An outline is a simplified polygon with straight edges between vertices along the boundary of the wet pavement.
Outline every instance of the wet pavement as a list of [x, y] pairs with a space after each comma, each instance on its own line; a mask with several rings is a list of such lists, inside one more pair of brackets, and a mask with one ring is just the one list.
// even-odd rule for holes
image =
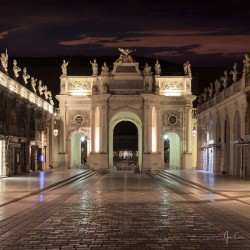
[[[248, 220], [231, 212], [225, 207], [223, 211], [217, 208], [217, 203], [205, 198], [201, 199], [192, 191], [193, 187], [189, 189], [183, 184], [150, 175], [118, 173], [119, 174], [96, 175], [41, 194], [45, 196], [39, 203], [34, 195], [32, 199], [36, 199], [36, 203], [19, 212], [0, 221], [0, 249], [28, 249], [164, 249], [250, 249], [250, 224]], [[14, 204], [4, 206], [6, 211]]]
[[243, 178], [221, 174], [214, 173], [198, 170], [164, 170], [168, 173], [175, 175], [184, 179], [188, 180], [215, 191], [218, 193], [224, 194], [227, 196], [250, 204], [250, 178]]
[[63, 180], [65, 180], [82, 173], [87, 169], [57, 169], [59, 170], [43, 171], [35, 172], [25, 175], [16, 176], [3, 178], [0, 178], [0, 206], [3, 204], [19, 198], [27, 195], [33, 192], [50, 186]]

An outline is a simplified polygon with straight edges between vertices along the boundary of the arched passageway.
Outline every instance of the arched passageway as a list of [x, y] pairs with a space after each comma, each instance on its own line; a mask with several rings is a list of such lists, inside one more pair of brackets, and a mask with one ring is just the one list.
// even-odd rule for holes
[[138, 130], [134, 123], [130, 121], [121, 121], [114, 126], [113, 149], [113, 163], [117, 170], [133, 170], [133, 172], [135, 168], [138, 164]]
[[165, 166], [170, 169], [179, 169], [180, 167], [180, 137], [177, 133], [173, 132], [169, 132], [169, 133], [164, 134], [164, 158]]
[[[131, 131], [136, 129], [137, 132], [137, 164], [141, 171], [142, 165], [142, 126], [141, 119], [134, 113], [130, 111], [120, 111], [113, 116], [110, 121], [109, 128], [109, 165], [111, 172], [114, 167], [114, 152], [115, 134], [115, 130], [122, 132], [123, 131], [125, 132], [124, 134], [126, 135], [126, 129], [130, 129]], [[130, 126], [125, 126], [128, 125]]]
[[87, 139], [83, 132], [77, 132], [73, 134], [71, 138], [71, 168], [78, 168], [87, 163], [87, 152], [88, 151], [87, 146]]

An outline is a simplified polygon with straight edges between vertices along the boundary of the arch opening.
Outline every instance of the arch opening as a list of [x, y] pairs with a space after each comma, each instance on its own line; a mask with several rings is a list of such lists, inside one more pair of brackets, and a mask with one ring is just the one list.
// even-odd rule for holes
[[177, 133], [173, 132], [169, 132], [169, 133], [164, 134], [164, 164], [166, 168], [171, 169], [180, 169], [180, 153], [181, 148], [180, 137]]
[[81, 167], [87, 163], [88, 151], [87, 139], [86, 135], [82, 132], [77, 132], [73, 134], [71, 138], [71, 168], [79, 168]]
[[113, 163], [117, 170], [130, 170], [134, 171], [136, 166], [138, 165], [138, 130], [136, 126], [133, 122], [129, 121], [120, 121], [120, 122], [116, 124], [114, 128], [113, 147]]
[[[110, 121], [109, 126], [109, 163], [110, 171], [113, 172], [117, 171], [117, 167], [116, 165], [118, 160], [117, 151], [117, 144], [116, 135], [127, 136], [131, 138], [134, 145], [130, 144], [130, 148], [133, 150], [121, 150], [120, 154], [120, 158], [129, 158], [129, 162], [125, 162], [123, 168], [125, 168], [125, 164], [131, 164], [131, 168], [127, 165], [127, 168], [132, 170], [138, 166], [141, 172], [142, 168], [142, 124], [140, 118], [134, 113], [130, 111], [120, 111], [113, 116]], [[122, 167], [118, 165], [118, 169], [122, 169]]]

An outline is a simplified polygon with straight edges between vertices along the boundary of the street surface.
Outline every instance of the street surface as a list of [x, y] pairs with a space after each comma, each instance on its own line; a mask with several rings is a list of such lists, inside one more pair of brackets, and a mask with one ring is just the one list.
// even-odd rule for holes
[[249, 217], [232, 209], [238, 206], [243, 211], [249, 211], [249, 205], [212, 193], [207, 190], [160, 175], [132, 174], [119, 173], [105, 175], [95, 174], [55, 186], [42, 192], [9, 204], [0, 207], [0, 249], [24, 250], [33, 249], [203, 249], [250, 249], [250, 226]]

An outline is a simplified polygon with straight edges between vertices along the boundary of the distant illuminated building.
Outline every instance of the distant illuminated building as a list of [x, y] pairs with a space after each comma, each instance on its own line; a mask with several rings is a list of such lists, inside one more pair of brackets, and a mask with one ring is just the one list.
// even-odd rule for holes
[[194, 125], [192, 102], [196, 98], [191, 92], [191, 82], [192, 78], [190, 64], [186, 63], [184, 67], [185, 73], [180, 76], [161, 76], [160, 64], [157, 60], [154, 66], [154, 75], [150, 65], [145, 64], [143, 71], [139, 70], [139, 63], [134, 61], [131, 55], [131, 50], [119, 49], [121, 53], [120, 57], [113, 63], [113, 67], [109, 68], [105, 62], [101, 68], [101, 73], [98, 72], [98, 65], [96, 60], [91, 61], [93, 74], [89, 76], [68, 76], [66, 68], [62, 69], [60, 94], [56, 96], [59, 102], [59, 107], [56, 119], [56, 124], [59, 129], [57, 138], [55, 139], [54, 152], [55, 165], [62, 166], [77, 167], [81, 165], [80, 148], [80, 140], [83, 135], [87, 141], [87, 164], [91, 169], [103, 172], [110, 172], [114, 165], [114, 143], [117, 143], [114, 134], [115, 126], [124, 120], [133, 123], [137, 128], [136, 149], [123, 148], [119, 152], [125, 157], [130, 155], [131, 151], [137, 152], [137, 164], [142, 171], [157, 171], [162, 169], [166, 166], [164, 156], [164, 139], [168, 134], [170, 151], [168, 163], [169, 168], [196, 168], [196, 137], [192, 137], [192, 129]]

